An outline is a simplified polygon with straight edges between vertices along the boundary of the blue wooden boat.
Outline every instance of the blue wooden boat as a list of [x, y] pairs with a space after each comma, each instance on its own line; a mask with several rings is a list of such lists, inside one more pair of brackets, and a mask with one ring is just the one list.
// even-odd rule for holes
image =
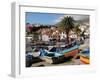
[[43, 60], [44, 59], [46, 62], [53, 63], [58, 63], [64, 61], [65, 57], [67, 58], [70, 57], [74, 57], [78, 52], [78, 46], [76, 45], [68, 49], [58, 48], [54, 48], [48, 51], [46, 51], [43, 49], [40, 50], [40, 58], [41, 56]]

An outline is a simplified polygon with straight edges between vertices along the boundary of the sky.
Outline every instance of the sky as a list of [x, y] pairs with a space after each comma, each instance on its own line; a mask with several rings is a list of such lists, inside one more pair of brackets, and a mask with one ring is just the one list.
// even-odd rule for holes
[[52, 25], [58, 23], [56, 22], [62, 21], [60, 20], [64, 18], [63, 17], [67, 16], [71, 16], [75, 19], [73, 20], [80, 20], [89, 18], [89, 16], [87, 15], [82, 15], [68, 14], [60, 14], [46, 13], [38, 13], [30, 12], [26, 12], [26, 23], [35, 24], [48, 24]]

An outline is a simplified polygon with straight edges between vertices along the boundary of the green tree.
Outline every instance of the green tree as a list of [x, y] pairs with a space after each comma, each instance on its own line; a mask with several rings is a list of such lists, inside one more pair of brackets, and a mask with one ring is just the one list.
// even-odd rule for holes
[[85, 33], [89, 28], [89, 26], [86, 26], [86, 29], [85, 27], [81, 34], [82, 37], [85, 38]]
[[80, 25], [78, 23], [74, 28], [74, 30], [77, 36], [77, 39], [80, 40], [80, 36], [82, 31], [81, 32]]
[[59, 29], [60, 29], [64, 32], [66, 33], [67, 38], [67, 42], [69, 45], [69, 36], [70, 30], [71, 32], [74, 28], [74, 24], [75, 20], [72, 18], [74, 17], [68, 16], [66, 17], [65, 17], [61, 20], [59, 24], [58, 23]]

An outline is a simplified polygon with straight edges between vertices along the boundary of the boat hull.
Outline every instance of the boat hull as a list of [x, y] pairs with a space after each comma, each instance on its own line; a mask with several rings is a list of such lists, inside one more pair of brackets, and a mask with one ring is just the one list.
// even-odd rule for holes
[[53, 57], [42, 57], [41, 59], [47, 62], [47, 63], [54, 64], [60, 63], [63, 62], [65, 57], [62, 55], [63, 56]]
[[89, 58], [82, 56], [80, 56], [80, 60], [84, 63], [87, 64], [91, 63], [90, 62]]
[[53, 63], [54, 64], [59, 63], [65, 61], [65, 59], [68, 60], [68, 59], [73, 58], [77, 55], [78, 51], [78, 49], [71, 51], [63, 54], [62, 56], [54, 57], [43, 57], [42, 59], [51, 64]]
[[[44, 55], [42, 59], [49, 63], [54, 63], [54, 64], [58, 63], [63, 62], [70, 59], [71, 58], [72, 58], [77, 55], [77, 54], [79, 50], [78, 51], [78, 46], [77, 45], [68, 49], [66, 49], [59, 53], [54, 52], [50, 52], [55, 54], [55, 56], [49, 57], [51, 56]], [[50, 54], [50, 53], [49, 52], [49, 54]], [[59, 55], [58, 56], [58, 54], [59, 54]]]
[[64, 54], [65, 57], [72, 57], [76, 56], [77, 52], [78, 54], [78, 49], [65, 53]]

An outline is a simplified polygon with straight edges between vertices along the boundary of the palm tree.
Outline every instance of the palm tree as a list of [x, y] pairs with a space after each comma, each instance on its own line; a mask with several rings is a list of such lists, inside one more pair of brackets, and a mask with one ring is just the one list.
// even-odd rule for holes
[[81, 35], [85, 40], [85, 33], [89, 28], [89, 26], [88, 26], [85, 28], [84, 29], [81, 34]]
[[74, 30], [77, 36], [77, 40], [80, 40], [81, 31], [80, 26], [78, 23], [74, 28]]
[[59, 24], [58, 23], [59, 29], [60, 29], [66, 33], [67, 41], [68, 45], [69, 43], [69, 36], [70, 30], [71, 32], [74, 28], [74, 22], [75, 22], [73, 18], [74, 17], [68, 16], [66, 17], [64, 17]]

